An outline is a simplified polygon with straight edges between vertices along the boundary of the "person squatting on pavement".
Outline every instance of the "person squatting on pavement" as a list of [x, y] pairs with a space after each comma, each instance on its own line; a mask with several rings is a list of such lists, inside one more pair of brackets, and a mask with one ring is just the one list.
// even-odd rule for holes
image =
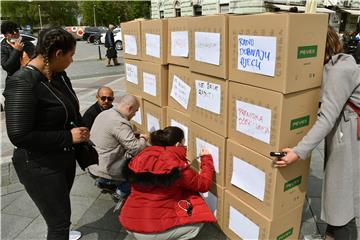
[[338, 36], [334, 29], [329, 26], [327, 36], [322, 86], [320, 102], [321, 102], [317, 120], [311, 129], [303, 139], [293, 148], [288, 148], [281, 150], [287, 153], [285, 156], [274, 161], [275, 167], [284, 167], [300, 159], [306, 159], [314, 148], [325, 138], [325, 158], [324, 179], [322, 193], [322, 204], [321, 219], [327, 223], [326, 235], [325, 239], [346, 240], [357, 240], [357, 229], [354, 217], [360, 217], [360, 121], [359, 117], [360, 111], [360, 69], [356, 64], [354, 58], [350, 55], [341, 53], [342, 49]]
[[69, 240], [69, 232], [71, 212], [70, 191], [74, 181], [76, 164], [74, 149], [75, 145], [89, 140], [89, 131], [86, 127], [72, 127], [72, 123], [81, 126], [81, 116], [79, 110], [79, 103], [70, 81], [64, 70], [72, 63], [76, 45], [76, 41], [71, 34], [61, 28], [51, 28], [41, 30], [36, 48], [36, 57], [31, 60], [29, 64], [12, 75], [6, 83], [4, 94], [5, 98], [5, 111], [7, 132], [10, 140], [16, 147], [12, 158], [14, 167], [21, 183], [24, 185], [25, 189], [40, 211], [46, 222], [48, 229], [47, 240]]
[[166, 127], [165, 129], [156, 131], [150, 134], [150, 142], [152, 146], [146, 148], [128, 163], [124, 171], [131, 184], [131, 192], [125, 201], [119, 215], [119, 220], [121, 224], [133, 238], [140, 240], [167, 239], [178, 240], [192, 239], [197, 235], [205, 222], [216, 222], [216, 220], [203, 198], [200, 196], [199, 192], [208, 192], [211, 186], [214, 170], [212, 157], [208, 150], [201, 149], [200, 154], [201, 162], [200, 167], [201, 169], [200, 174], [191, 169], [186, 157], [186, 147], [183, 146], [184, 142], [184, 133], [179, 127]]
[[113, 107], [112, 103], [114, 99], [114, 94], [112, 89], [108, 87], [104, 86], [98, 89], [96, 97], [97, 101], [87, 109], [83, 116], [83, 120], [84, 126], [85, 126], [90, 130], [97, 115], [103, 111], [109, 109]]
[[107, 49], [106, 56], [108, 58], [108, 62], [106, 66], [108, 67], [113, 66], [109, 63], [111, 63], [111, 59], [112, 59], [114, 63], [114, 67], [115, 66], [121, 65], [118, 63], [117, 56], [117, 52], [115, 47], [115, 43], [113, 31], [115, 27], [114, 25], [110, 24], [109, 23], [109, 28], [105, 36], [105, 41], [104, 45]]
[[98, 178], [96, 181], [97, 186], [114, 194], [117, 187], [119, 196], [112, 195], [119, 199], [125, 196], [130, 192], [130, 188], [129, 184], [123, 176], [122, 171], [127, 159], [136, 156], [140, 151], [144, 149], [148, 138], [146, 134], [141, 134], [139, 138], [136, 138], [130, 121], [139, 108], [139, 103], [137, 97], [130, 95], [126, 95], [120, 98], [120, 101], [117, 106], [108, 110], [101, 112], [96, 118], [91, 130], [91, 138], [99, 155], [99, 165], [90, 165], [88, 169], [93, 178]]

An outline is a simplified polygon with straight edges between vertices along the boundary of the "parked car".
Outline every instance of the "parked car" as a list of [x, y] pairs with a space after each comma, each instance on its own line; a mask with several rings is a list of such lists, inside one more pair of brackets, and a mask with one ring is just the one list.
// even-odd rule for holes
[[[113, 31], [114, 35], [115, 47], [116, 45], [116, 50], [121, 50], [123, 49], [122, 36], [121, 32], [121, 28], [115, 28]], [[100, 43], [104, 44], [105, 42], [105, 37], [106, 33], [102, 33], [100, 39]]]
[[87, 41], [90, 35], [93, 34], [102, 32], [106, 32], [107, 28], [102, 26], [98, 26], [100, 27], [85, 27], [84, 33], [83, 36], [83, 40]]
[[[33, 43], [34, 45], [35, 46], [36, 46], [38, 39], [36, 37], [26, 34], [20, 33], [21, 38], [22, 36], [22, 41], [29, 41]], [[4, 38], [4, 37], [2, 34], [0, 37], [0, 43]]]
[[89, 43], [100, 44], [100, 38], [102, 33], [106, 33], [106, 30], [101, 30], [100, 32], [94, 33], [90, 35], [87, 39], [88, 44]]

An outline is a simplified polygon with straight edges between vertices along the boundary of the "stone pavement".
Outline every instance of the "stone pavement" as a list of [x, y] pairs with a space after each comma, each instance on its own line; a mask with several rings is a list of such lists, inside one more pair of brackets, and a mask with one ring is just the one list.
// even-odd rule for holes
[[[12, 146], [7, 137], [5, 126], [4, 113], [1, 111], [1, 206], [1, 239], [6, 240], [14, 239], [21, 240], [25, 240], [34, 239], [38, 240], [45, 239], [46, 231], [45, 223], [34, 204], [22, 187], [18, 180], [11, 163]], [[82, 240], [114, 240], [127, 239], [127, 234], [120, 226], [117, 219], [117, 213], [113, 213], [114, 203], [109, 194], [101, 194], [99, 189], [94, 186], [94, 180], [90, 178], [87, 174], [78, 168], [71, 194], [72, 214], [71, 220], [72, 222], [72, 229], [80, 230], [83, 234]], [[311, 170], [309, 178], [308, 195], [304, 207], [300, 239], [303, 239], [304, 235], [324, 233], [325, 225], [319, 218], [320, 214], [320, 201], [321, 187], [323, 175], [322, 171], [323, 165], [323, 147], [321, 144], [313, 153], [311, 165]], [[124, 94], [125, 84], [125, 78], [123, 74], [118, 74], [111, 76], [78, 79], [72, 81], [74, 87], [80, 100], [82, 112], [95, 101], [96, 90], [99, 86], [107, 85], [115, 90], [115, 96], [120, 96]], [[213, 225], [207, 224], [195, 240], [226, 240], [226, 236]]]

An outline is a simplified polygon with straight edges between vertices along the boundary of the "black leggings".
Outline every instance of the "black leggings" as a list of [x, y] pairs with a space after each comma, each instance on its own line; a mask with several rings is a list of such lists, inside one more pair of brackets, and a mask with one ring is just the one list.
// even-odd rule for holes
[[54, 168], [44, 167], [35, 162], [27, 161], [27, 157], [23, 150], [16, 149], [14, 153], [13, 164], [20, 181], [24, 186], [27, 192], [40, 211], [46, 222], [48, 229], [47, 240], [69, 240], [69, 232], [71, 211], [70, 198], [70, 191], [74, 180], [76, 164], [74, 160], [69, 162], [68, 166], [60, 168]]
[[357, 228], [355, 218], [354, 218], [345, 225], [341, 226], [333, 226], [328, 224], [327, 226], [326, 233], [327, 234], [334, 238], [336, 240], [357, 240]]

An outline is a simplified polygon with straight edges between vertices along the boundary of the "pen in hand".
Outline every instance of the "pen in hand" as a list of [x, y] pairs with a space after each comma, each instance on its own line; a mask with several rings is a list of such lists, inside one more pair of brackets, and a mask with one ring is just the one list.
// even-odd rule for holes
[[[72, 127], [77, 128], [78, 126], [72, 121], [71, 120], [70, 124]], [[87, 142], [91, 145], [94, 146], [95, 146], [95, 145], [89, 138]]]

